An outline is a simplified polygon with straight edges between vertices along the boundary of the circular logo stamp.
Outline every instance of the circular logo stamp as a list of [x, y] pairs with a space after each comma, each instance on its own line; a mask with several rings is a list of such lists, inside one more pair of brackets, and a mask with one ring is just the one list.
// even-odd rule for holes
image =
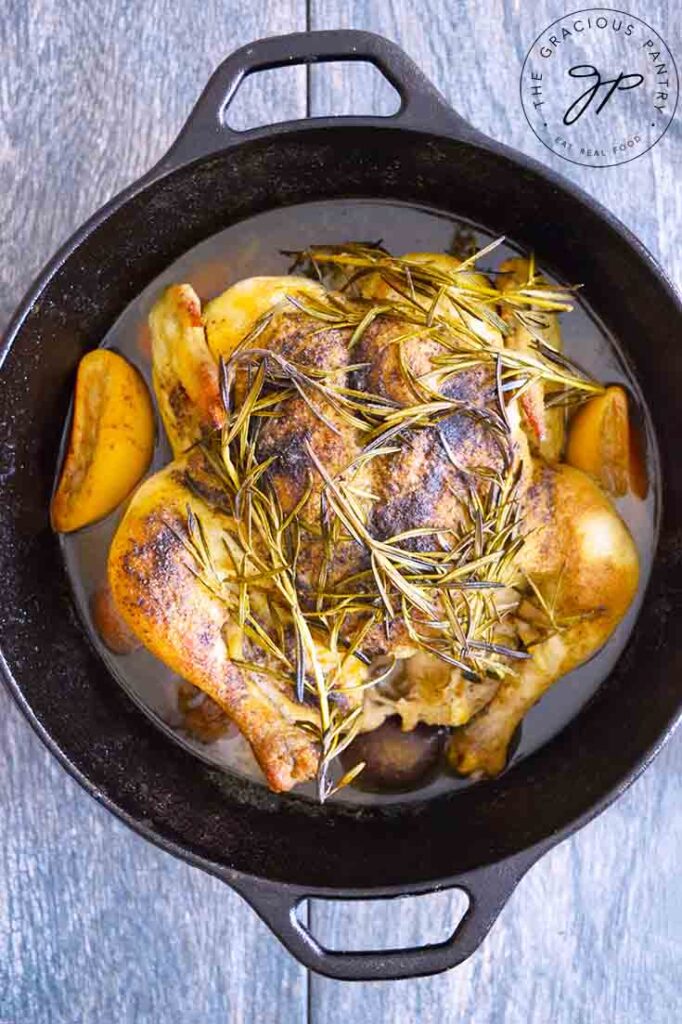
[[660, 140], [674, 117], [678, 99], [678, 74], [674, 59], [666, 43], [657, 32], [639, 18], [624, 12], [603, 8], [590, 8], [565, 15], [554, 22], [539, 35], [526, 55], [521, 74], [520, 89], [524, 113], [533, 132], [548, 149], [571, 162], [594, 167], [612, 166], [630, 161], [644, 154]]

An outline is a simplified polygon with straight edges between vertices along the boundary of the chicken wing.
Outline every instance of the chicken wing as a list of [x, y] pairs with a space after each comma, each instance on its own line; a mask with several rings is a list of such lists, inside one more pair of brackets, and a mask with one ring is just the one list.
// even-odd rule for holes
[[224, 419], [224, 410], [220, 399], [217, 364], [208, 349], [203, 325], [200, 300], [189, 284], [169, 286], [152, 309], [149, 319], [152, 347], [153, 385], [161, 417], [174, 454], [178, 456], [188, 449], [202, 436], [221, 426]]

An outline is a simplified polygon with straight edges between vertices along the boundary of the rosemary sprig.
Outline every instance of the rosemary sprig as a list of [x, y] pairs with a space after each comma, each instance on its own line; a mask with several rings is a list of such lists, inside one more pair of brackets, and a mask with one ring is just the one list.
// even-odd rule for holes
[[[296, 300], [297, 306], [313, 317], [337, 327], [353, 327], [353, 343], [357, 344], [367, 327], [379, 316], [424, 328], [424, 335], [432, 338], [449, 350], [442, 363], [440, 387], [447, 381], [448, 367], [453, 373], [482, 363], [493, 365], [499, 356], [505, 369], [512, 370], [518, 388], [535, 379], [587, 395], [604, 389], [564, 357], [549, 349], [541, 330], [543, 314], [566, 312], [572, 310], [571, 289], [546, 283], [536, 274], [532, 261], [526, 282], [500, 291], [491, 284], [481, 282], [481, 275], [470, 273], [477, 262], [495, 249], [505, 239], [499, 238], [475, 253], [451, 270], [439, 264], [392, 256], [382, 248], [359, 244], [313, 246], [294, 254], [303, 265], [307, 261], [316, 265], [324, 280], [324, 268], [343, 268], [348, 274], [345, 290], [312, 300]], [[526, 326], [534, 341], [533, 348], [523, 354], [494, 345], [475, 325], [484, 324], [493, 327], [504, 337], [512, 330], [514, 320]], [[371, 298], [375, 281], [380, 281], [391, 297]], [[496, 312], [498, 307], [512, 315], [507, 319]]]

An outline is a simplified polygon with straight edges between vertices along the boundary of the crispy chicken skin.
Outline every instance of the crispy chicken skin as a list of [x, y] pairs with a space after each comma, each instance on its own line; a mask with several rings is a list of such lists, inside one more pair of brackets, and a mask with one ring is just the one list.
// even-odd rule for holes
[[[248, 740], [272, 790], [284, 791], [315, 776], [319, 758], [318, 743], [300, 723], [317, 721], [314, 702], [297, 703], [291, 685], [235, 665], [261, 657], [227, 614], [225, 604], [199, 579], [182, 538], [189, 508], [202, 519], [212, 560], [218, 569], [229, 564], [224, 537], [230, 511], [212, 487], [202, 451], [193, 444], [224, 423], [217, 359], [230, 357], [241, 338], [258, 328], [253, 345], [304, 366], [325, 370], [343, 387], [369, 390], [399, 405], [412, 406], [416, 399], [399, 365], [396, 338], [402, 326], [378, 317], [366, 330], [356, 348], [349, 352], [350, 328], [325, 328], [301, 311], [284, 310], [287, 294], [315, 295], [322, 287], [303, 278], [249, 278], [209, 303], [202, 315], [198, 299], [189, 285], [171, 286], [161, 297], [150, 315], [154, 386], [175, 461], [142, 484], [134, 496], [111, 544], [108, 576], [114, 599], [126, 623], [151, 651], [185, 679], [205, 692], [227, 713]], [[556, 679], [598, 651], [628, 608], [637, 587], [638, 559], [631, 537], [610, 502], [589, 478], [577, 470], [532, 456], [527, 435], [529, 411], [508, 405], [511, 433], [510, 456], [476, 415], [455, 412], [440, 427], [405, 432], [398, 451], [363, 465], [351, 478], [358, 494], [366, 494], [367, 527], [379, 540], [419, 527], [455, 529], [464, 521], [469, 474], [475, 469], [498, 471], [509, 456], [516, 467], [526, 542], [516, 559], [514, 587], [499, 598], [508, 602], [504, 629], [522, 639], [531, 656], [503, 681], [465, 679], [460, 671], [415, 648], [399, 622], [386, 629], [378, 624], [362, 646], [367, 655], [396, 657], [403, 670], [383, 687], [347, 691], [350, 705], [364, 700], [363, 728], [371, 729], [396, 712], [409, 730], [419, 722], [456, 727], [448, 750], [452, 765], [463, 774], [494, 774], [503, 769], [511, 736], [526, 711]], [[341, 476], [362, 449], [357, 433], [322, 396], [313, 410], [301, 395], [284, 400], [277, 416], [264, 422], [258, 440], [258, 462], [275, 457], [268, 474], [285, 515], [311, 490], [299, 514], [303, 523], [317, 522], [324, 483], [310, 456], [310, 447], [332, 477]], [[497, 406], [494, 372], [479, 367], [456, 374], [442, 391], [484, 412]], [[309, 598], [322, 556], [322, 542], [310, 535], [299, 553], [297, 585], [303, 606]], [[415, 338], [402, 345], [402, 357], [414, 377], [428, 375], [441, 346]], [[367, 553], [352, 541], [339, 542], [329, 576], [333, 580], [367, 568]], [[235, 382], [236, 401], [246, 393], [247, 369], [239, 367]], [[550, 608], [557, 630], [549, 629], [536, 594]], [[347, 670], [358, 684], [368, 676], [360, 662]], [[542, 449], [537, 437], [531, 440], [536, 453]], [[482, 335], [494, 329], [481, 323]], [[457, 460], [446, 457], [444, 443]], [[417, 551], [423, 540], [409, 541]]]
[[[285, 790], [315, 774], [318, 754], [309, 736], [294, 723], [311, 715], [310, 709], [299, 705], [265, 678], [244, 673], [231, 664], [230, 635], [223, 602], [198, 581], [181, 538], [188, 507], [200, 514], [214, 561], [219, 566], [227, 560], [222, 543], [223, 526], [221, 514], [196, 496], [196, 487], [189, 483], [200, 475], [201, 467], [191, 466], [192, 456], [178, 459], [143, 483], [130, 505], [112, 543], [109, 556], [109, 579], [114, 599], [124, 619], [148, 649], [181, 676], [206, 692], [230, 717], [249, 740], [273, 790]], [[241, 637], [232, 639], [241, 649]]]

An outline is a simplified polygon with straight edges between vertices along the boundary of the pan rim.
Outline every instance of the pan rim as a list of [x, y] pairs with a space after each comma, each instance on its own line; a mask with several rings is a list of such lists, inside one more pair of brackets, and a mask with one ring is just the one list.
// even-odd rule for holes
[[[129, 201], [173, 175], [185, 172], [199, 163], [222, 158], [226, 153], [235, 151], [234, 145], [175, 167], [163, 168], [163, 162], [110, 200], [77, 229], [39, 273], [17, 308], [5, 333], [0, 351], [0, 372], [26, 320], [54, 276], [86, 239]], [[6, 685], [20, 709], [42, 741], [62, 765], [91, 796], [146, 839], [165, 850], [219, 876], [236, 882], [241, 877], [269, 880], [203, 858], [183, 843], [176, 842], [135, 818], [104, 793], [72, 762], [34, 712], [6, 660], [0, 642], [0, 667]], [[459, 143], [489, 149], [536, 173], [566, 192], [606, 222], [650, 269], [682, 316], [682, 302], [666, 272], [642, 243], [612, 214], [582, 191], [541, 165], [489, 140], [474, 138]], [[586, 810], [531, 847], [512, 856], [526, 856], [531, 848], [543, 852], [586, 824], [604, 810], [634, 782], [650, 763], [673, 733], [682, 718], [682, 699], [676, 712], [634, 765], [624, 768], [610, 788]], [[388, 125], [371, 118], [317, 119], [302, 126], [299, 121], [277, 125], [277, 134], [307, 134], [338, 128], [380, 128], [387, 132], [419, 134], [426, 138], [449, 139], [442, 133]], [[305, 886], [305, 891], [315, 895], [392, 895], [431, 891], [434, 887], [456, 883], [454, 877], [434, 883], [363, 888]], [[272, 130], [258, 129], [244, 134], [238, 145], [272, 139]], [[301, 888], [291, 883], [278, 882], [296, 891]]]

